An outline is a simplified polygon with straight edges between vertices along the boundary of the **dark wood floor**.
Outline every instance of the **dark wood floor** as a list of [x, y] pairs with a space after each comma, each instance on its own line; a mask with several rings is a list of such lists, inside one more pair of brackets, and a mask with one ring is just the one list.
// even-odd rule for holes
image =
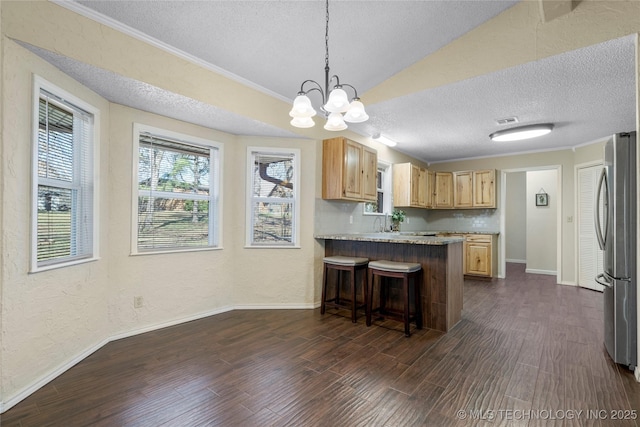
[[[362, 316], [356, 326], [347, 318], [332, 313], [321, 317], [318, 310], [235, 311], [110, 343], [1, 416], [1, 426], [199, 426], [203, 425], [246, 426], [329, 426], [566, 425], [637, 425], [633, 420], [611, 420], [613, 416], [631, 417], [640, 407], [640, 386], [629, 371], [612, 363], [603, 348], [602, 293], [555, 284], [555, 277], [525, 274], [521, 265], [508, 265], [507, 280], [465, 281], [463, 320], [448, 334], [427, 330], [415, 331], [409, 339], [403, 336], [401, 324], [389, 321], [367, 328]], [[495, 412], [471, 413], [479, 409]]]

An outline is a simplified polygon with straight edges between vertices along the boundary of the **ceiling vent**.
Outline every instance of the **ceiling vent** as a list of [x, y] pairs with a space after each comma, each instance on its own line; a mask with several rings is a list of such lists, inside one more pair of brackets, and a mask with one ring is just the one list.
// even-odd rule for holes
[[518, 123], [518, 118], [514, 116], [515, 117], [510, 117], [501, 119], [497, 119], [496, 122], [499, 125], [507, 125], [511, 124]]

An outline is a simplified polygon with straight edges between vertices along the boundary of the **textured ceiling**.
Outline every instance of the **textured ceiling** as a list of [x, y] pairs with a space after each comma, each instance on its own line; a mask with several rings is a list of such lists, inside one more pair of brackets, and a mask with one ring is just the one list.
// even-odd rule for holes
[[[634, 60], [634, 42], [631, 36], [509, 69], [370, 105], [365, 103], [371, 119], [349, 129], [366, 136], [380, 132], [399, 142], [397, 149], [428, 162], [570, 147], [602, 139], [616, 132], [635, 130]], [[61, 4], [108, 25], [181, 52], [193, 60], [281, 99], [292, 99], [304, 79], [323, 80], [324, 54], [324, 1], [80, 1]], [[515, 4], [515, 1], [337, 1], [330, 1], [330, 62], [332, 74], [339, 74], [342, 82], [353, 84], [363, 93]], [[296, 128], [282, 129], [208, 105], [32, 47], [33, 51], [111, 101], [235, 134], [295, 137]], [[557, 127], [550, 135], [532, 140], [498, 144], [489, 140], [487, 135], [500, 128], [494, 120], [517, 115], [520, 123], [555, 122]]]

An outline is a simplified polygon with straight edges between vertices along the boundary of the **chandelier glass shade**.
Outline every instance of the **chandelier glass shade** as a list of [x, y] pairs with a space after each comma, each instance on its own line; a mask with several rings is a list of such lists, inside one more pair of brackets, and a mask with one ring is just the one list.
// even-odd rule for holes
[[[329, 13], [328, 0], [326, 0], [325, 52], [325, 76], [324, 87], [314, 80], [306, 80], [302, 83], [289, 114], [292, 118], [290, 124], [295, 127], [302, 128], [314, 127], [315, 123], [312, 118], [317, 112], [312, 105], [311, 100], [307, 95], [315, 90], [321, 94], [323, 104], [320, 109], [327, 119], [324, 129], [332, 131], [339, 131], [348, 128], [345, 122], [354, 123], [361, 123], [369, 119], [363, 104], [358, 97], [357, 90], [350, 84], [341, 84], [338, 75], [330, 77], [328, 41]], [[354, 91], [354, 96], [350, 101], [344, 86]], [[334, 86], [329, 90], [330, 84], [335, 81]]]

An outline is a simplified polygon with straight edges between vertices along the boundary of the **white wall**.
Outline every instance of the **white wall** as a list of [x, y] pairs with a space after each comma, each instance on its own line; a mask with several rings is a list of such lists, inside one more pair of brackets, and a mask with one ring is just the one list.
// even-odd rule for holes
[[506, 174], [507, 179], [506, 184], [505, 229], [505, 252], [506, 262], [511, 262], [526, 263], [527, 257], [526, 245], [527, 239], [526, 227], [527, 221], [527, 195], [526, 188], [527, 174], [524, 172], [514, 172]]
[[[558, 174], [556, 170], [543, 170], [526, 172], [526, 244], [527, 264], [526, 271], [532, 273], [556, 275], [558, 270], [557, 259], [557, 213], [560, 202], [558, 198]], [[548, 196], [548, 206], [536, 206], [536, 194], [546, 192]]]

